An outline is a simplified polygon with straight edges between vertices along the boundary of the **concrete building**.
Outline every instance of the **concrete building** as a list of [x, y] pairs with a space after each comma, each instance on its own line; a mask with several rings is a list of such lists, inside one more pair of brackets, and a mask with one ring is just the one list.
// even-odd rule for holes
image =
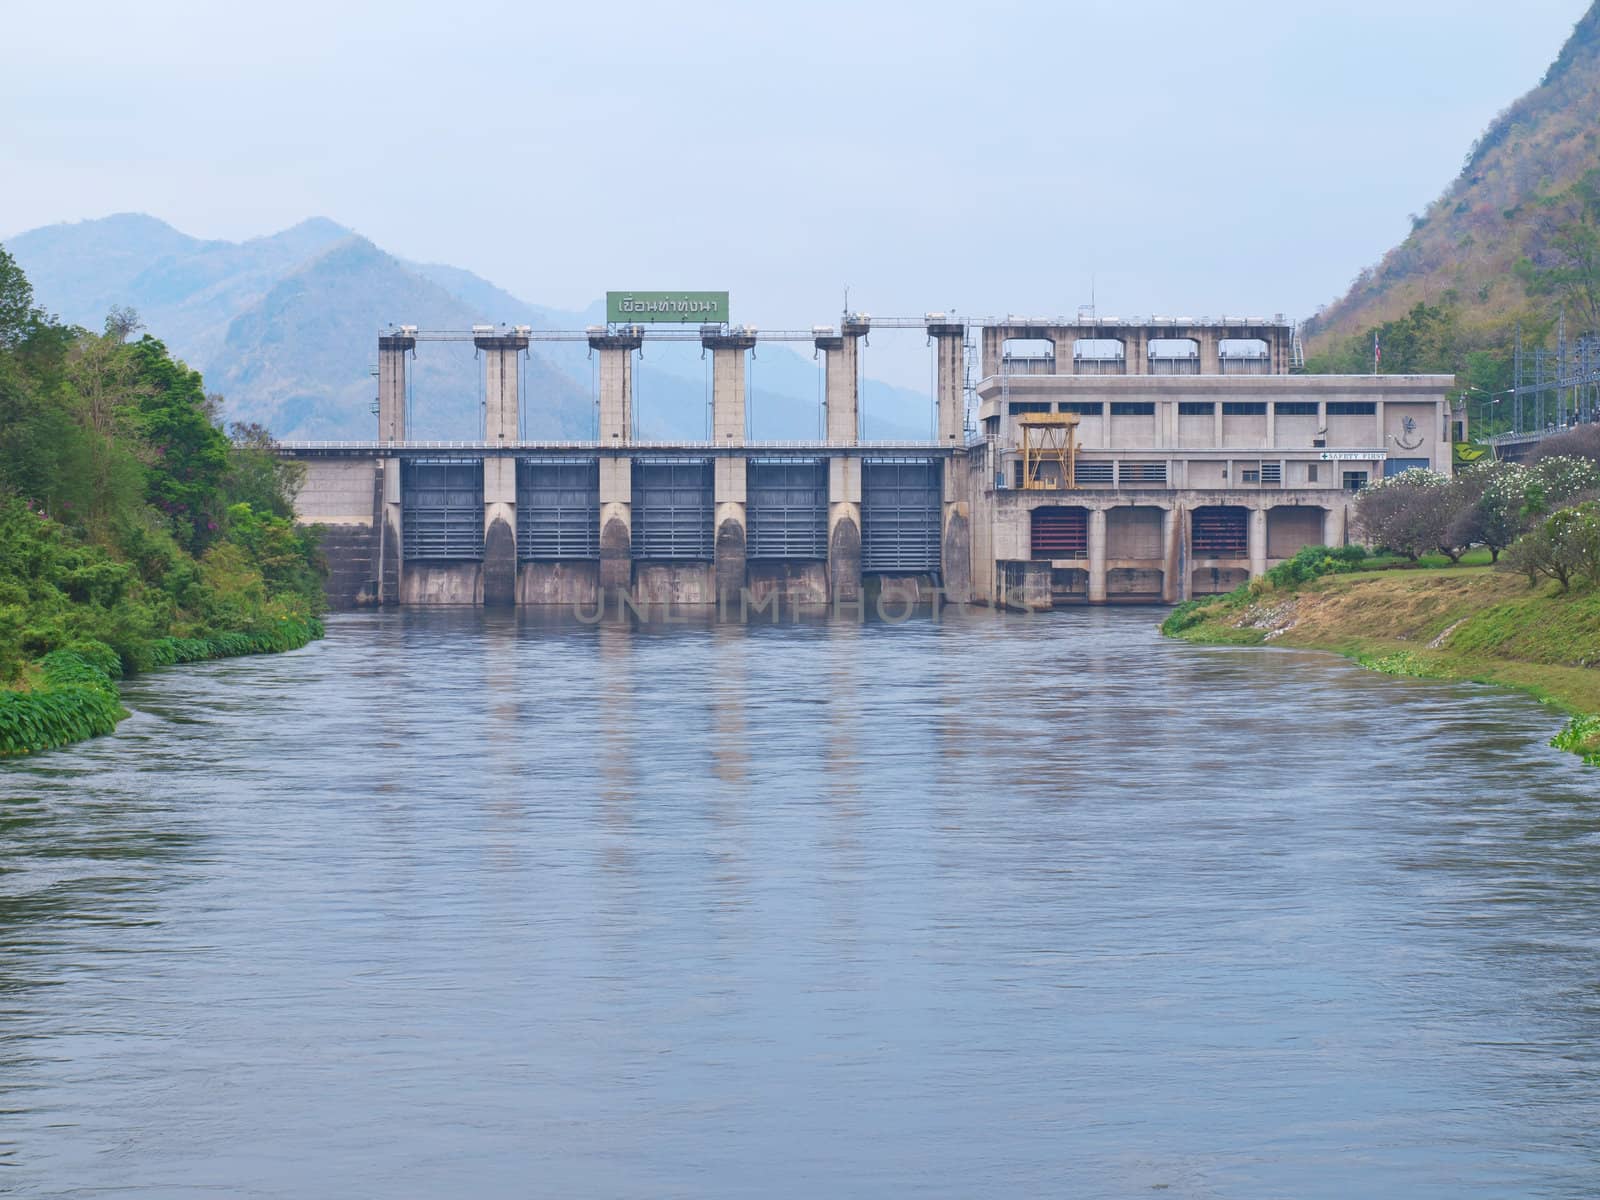
[[[333, 604], [601, 605], [705, 607], [746, 600], [783, 606], [857, 605], [882, 594], [914, 599], [939, 586], [949, 600], [1043, 608], [1069, 603], [1168, 602], [1229, 589], [1307, 544], [1344, 542], [1353, 495], [1365, 482], [1415, 465], [1451, 471], [1450, 376], [1309, 376], [1298, 372], [1292, 325], [1276, 320], [990, 321], [974, 327], [939, 315], [880, 323], [852, 313], [838, 325], [780, 334], [721, 325], [663, 335], [639, 326], [603, 326], [568, 334], [482, 326], [470, 334], [481, 363], [486, 428], [480, 441], [425, 444], [406, 439], [407, 360], [421, 340], [465, 340], [468, 335], [392, 330], [379, 339], [378, 439], [371, 444], [299, 444], [284, 448], [308, 466], [297, 518], [324, 526]], [[880, 326], [921, 329], [935, 351], [937, 432], [934, 440], [870, 446], [859, 438], [859, 343]], [[641, 443], [633, 429], [633, 360], [648, 336], [696, 337], [712, 360], [712, 439], [697, 443]], [[599, 437], [591, 443], [520, 442], [517, 359], [535, 339], [585, 340], [597, 360]], [[753, 445], [746, 436], [746, 361], [764, 339], [810, 342], [823, 365], [827, 436], [819, 441]]]
[[1354, 494], [1369, 481], [1412, 467], [1451, 472], [1450, 376], [1313, 376], [1295, 372], [1293, 327], [1280, 320], [1202, 321], [1186, 318], [1125, 321], [1114, 319], [1075, 322], [1013, 321], [985, 326], [982, 335], [982, 380], [976, 385], [978, 429], [968, 448], [966, 489], [972, 509], [973, 585], [977, 599], [1043, 608], [1069, 603], [1167, 602], [1227, 591], [1309, 544], [1345, 544]]

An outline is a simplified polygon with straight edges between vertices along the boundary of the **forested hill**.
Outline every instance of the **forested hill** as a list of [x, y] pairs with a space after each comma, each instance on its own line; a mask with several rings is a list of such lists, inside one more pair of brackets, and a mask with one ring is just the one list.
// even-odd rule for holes
[[1413, 311], [1418, 304], [1449, 310], [1458, 324], [1482, 343], [1525, 316], [1536, 331], [1548, 328], [1557, 312], [1566, 311], [1570, 328], [1600, 328], [1600, 53], [1600, 4], [1598, 0], [1580, 20], [1538, 86], [1503, 111], [1468, 150], [1461, 174], [1415, 221], [1410, 236], [1357, 278], [1348, 293], [1308, 323], [1314, 353]]

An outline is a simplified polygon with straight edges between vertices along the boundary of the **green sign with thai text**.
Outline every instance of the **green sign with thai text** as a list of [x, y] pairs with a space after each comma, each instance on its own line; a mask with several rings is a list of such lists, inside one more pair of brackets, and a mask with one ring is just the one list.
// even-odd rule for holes
[[677, 292], [620, 292], [608, 291], [606, 295], [607, 324], [679, 323], [686, 324], [703, 324], [724, 323], [728, 321], [728, 293], [707, 291]]

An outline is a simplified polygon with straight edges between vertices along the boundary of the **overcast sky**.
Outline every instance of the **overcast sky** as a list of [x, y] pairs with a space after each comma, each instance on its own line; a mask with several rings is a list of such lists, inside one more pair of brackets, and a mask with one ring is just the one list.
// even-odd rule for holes
[[849, 284], [852, 307], [881, 315], [1071, 312], [1095, 290], [1101, 314], [1311, 313], [1405, 233], [1408, 219], [1453, 178], [1470, 143], [1497, 111], [1536, 83], [1588, 1], [1341, 0], [1337, 3], [854, 3], [356, 4], [26, 4], [7, 11], [0, 88], [0, 234], [118, 211], [148, 211], [195, 235], [240, 239], [327, 214], [402, 256], [462, 265], [535, 302], [579, 308], [608, 288], [729, 288], [735, 318], [771, 328], [833, 321]]

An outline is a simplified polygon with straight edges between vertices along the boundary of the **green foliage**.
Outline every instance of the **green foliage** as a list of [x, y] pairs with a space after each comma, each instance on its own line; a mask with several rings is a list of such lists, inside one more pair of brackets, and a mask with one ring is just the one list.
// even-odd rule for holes
[[1384, 374], [1453, 373], [1465, 366], [1470, 344], [1463, 339], [1457, 312], [1453, 307], [1419, 302], [1404, 316], [1344, 339], [1311, 357], [1307, 365], [1311, 373], [1370, 374], [1374, 368], [1373, 344], [1376, 331], [1379, 350], [1379, 371]]
[[1434, 672], [1424, 658], [1414, 652], [1408, 651], [1400, 651], [1387, 654], [1375, 655], [1357, 655], [1357, 661], [1364, 667], [1394, 676], [1421, 678], [1431, 677]]
[[31, 326], [43, 316], [34, 306], [32, 288], [24, 273], [9, 253], [0, 246], [0, 349], [12, 348], [27, 338]]
[[148, 335], [130, 348], [139, 385], [136, 420], [138, 432], [150, 455], [146, 471], [148, 500], [171, 519], [179, 543], [194, 552], [205, 548], [219, 528], [221, 483], [228, 466], [228, 440], [214, 422], [199, 374], [169, 357], [163, 344]]
[[1559, 509], [1537, 523], [1505, 552], [1500, 564], [1503, 569], [1526, 574], [1531, 588], [1543, 577], [1555, 581], [1565, 593], [1575, 581], [1591, 586], [1600, 585], [1600, 503], [1590, 502]]
[[1332, 547], [1318, 545], [1303, 547], [1292, 557], [1269, 569], [1264, 577], [1272, 587], [1287, 589], [1328, 574], [1349, 572], [1359, 569], [1366, 557], [1365, 549], [1360, 546]]
[[1160, 629], [1165, 636], [1174, 636], [1199, 624], [1204, 618], [1202, 610], [1207, 606], [1207, 600], [1202, 598], [1184, 601], [1175, 606], [1161, 624]]
[[1555, 298], [1585, 321], [1590, 328], [1600, 327], [1600, 170], [1590, 170], [1570, 187], [1558, 193], [1538, 197], [1532, 205], [1538, 236], [1533, 242], [1528, 254], [1516, 262], [1516, 271], [1530, 296]]
[[1588, 765], [1600, 765], [1600, 715], [1576, 715], [1549, 741], [1552, 747], [1579, 754]]
[[106, 660], [105, 646], [87, 652], [56, 650], [39, 660], [44, 686], [29, 692], [0, 692], [0, 757], [30, 753], [111, 731], [126, 712], [121, 708]]
[[0, 681], [17, 689], [0, 692], [0, 754], [22, 753], [105, 731], [122, 715], [112, 683], [125, 670], [292, 648], [321, 635], [322, 592], [316, 538], [291, 522], [296, 469], [279, 461], [264, 430], [242, 430], [233, 444], [214, 423], [215, 400], [205, 395], [199, 375], [169, 357], [161, 343], [149, 337], [125, 345], [139, 321], [131, 311], [112, 311], [104, 335], [64, 328], [33, 307], [31, 291], [10, 257], [0, 250]]
[[288, 519], [293, 517], [293, 502], [305, 478], [305, 465], [280, 457], [275, 451], [275, 443], [269, 432], [258, 424], [234, 423], [229, 431], [232, 449], [223, 488], [233, 502], [248, 504], [255, 513]]

